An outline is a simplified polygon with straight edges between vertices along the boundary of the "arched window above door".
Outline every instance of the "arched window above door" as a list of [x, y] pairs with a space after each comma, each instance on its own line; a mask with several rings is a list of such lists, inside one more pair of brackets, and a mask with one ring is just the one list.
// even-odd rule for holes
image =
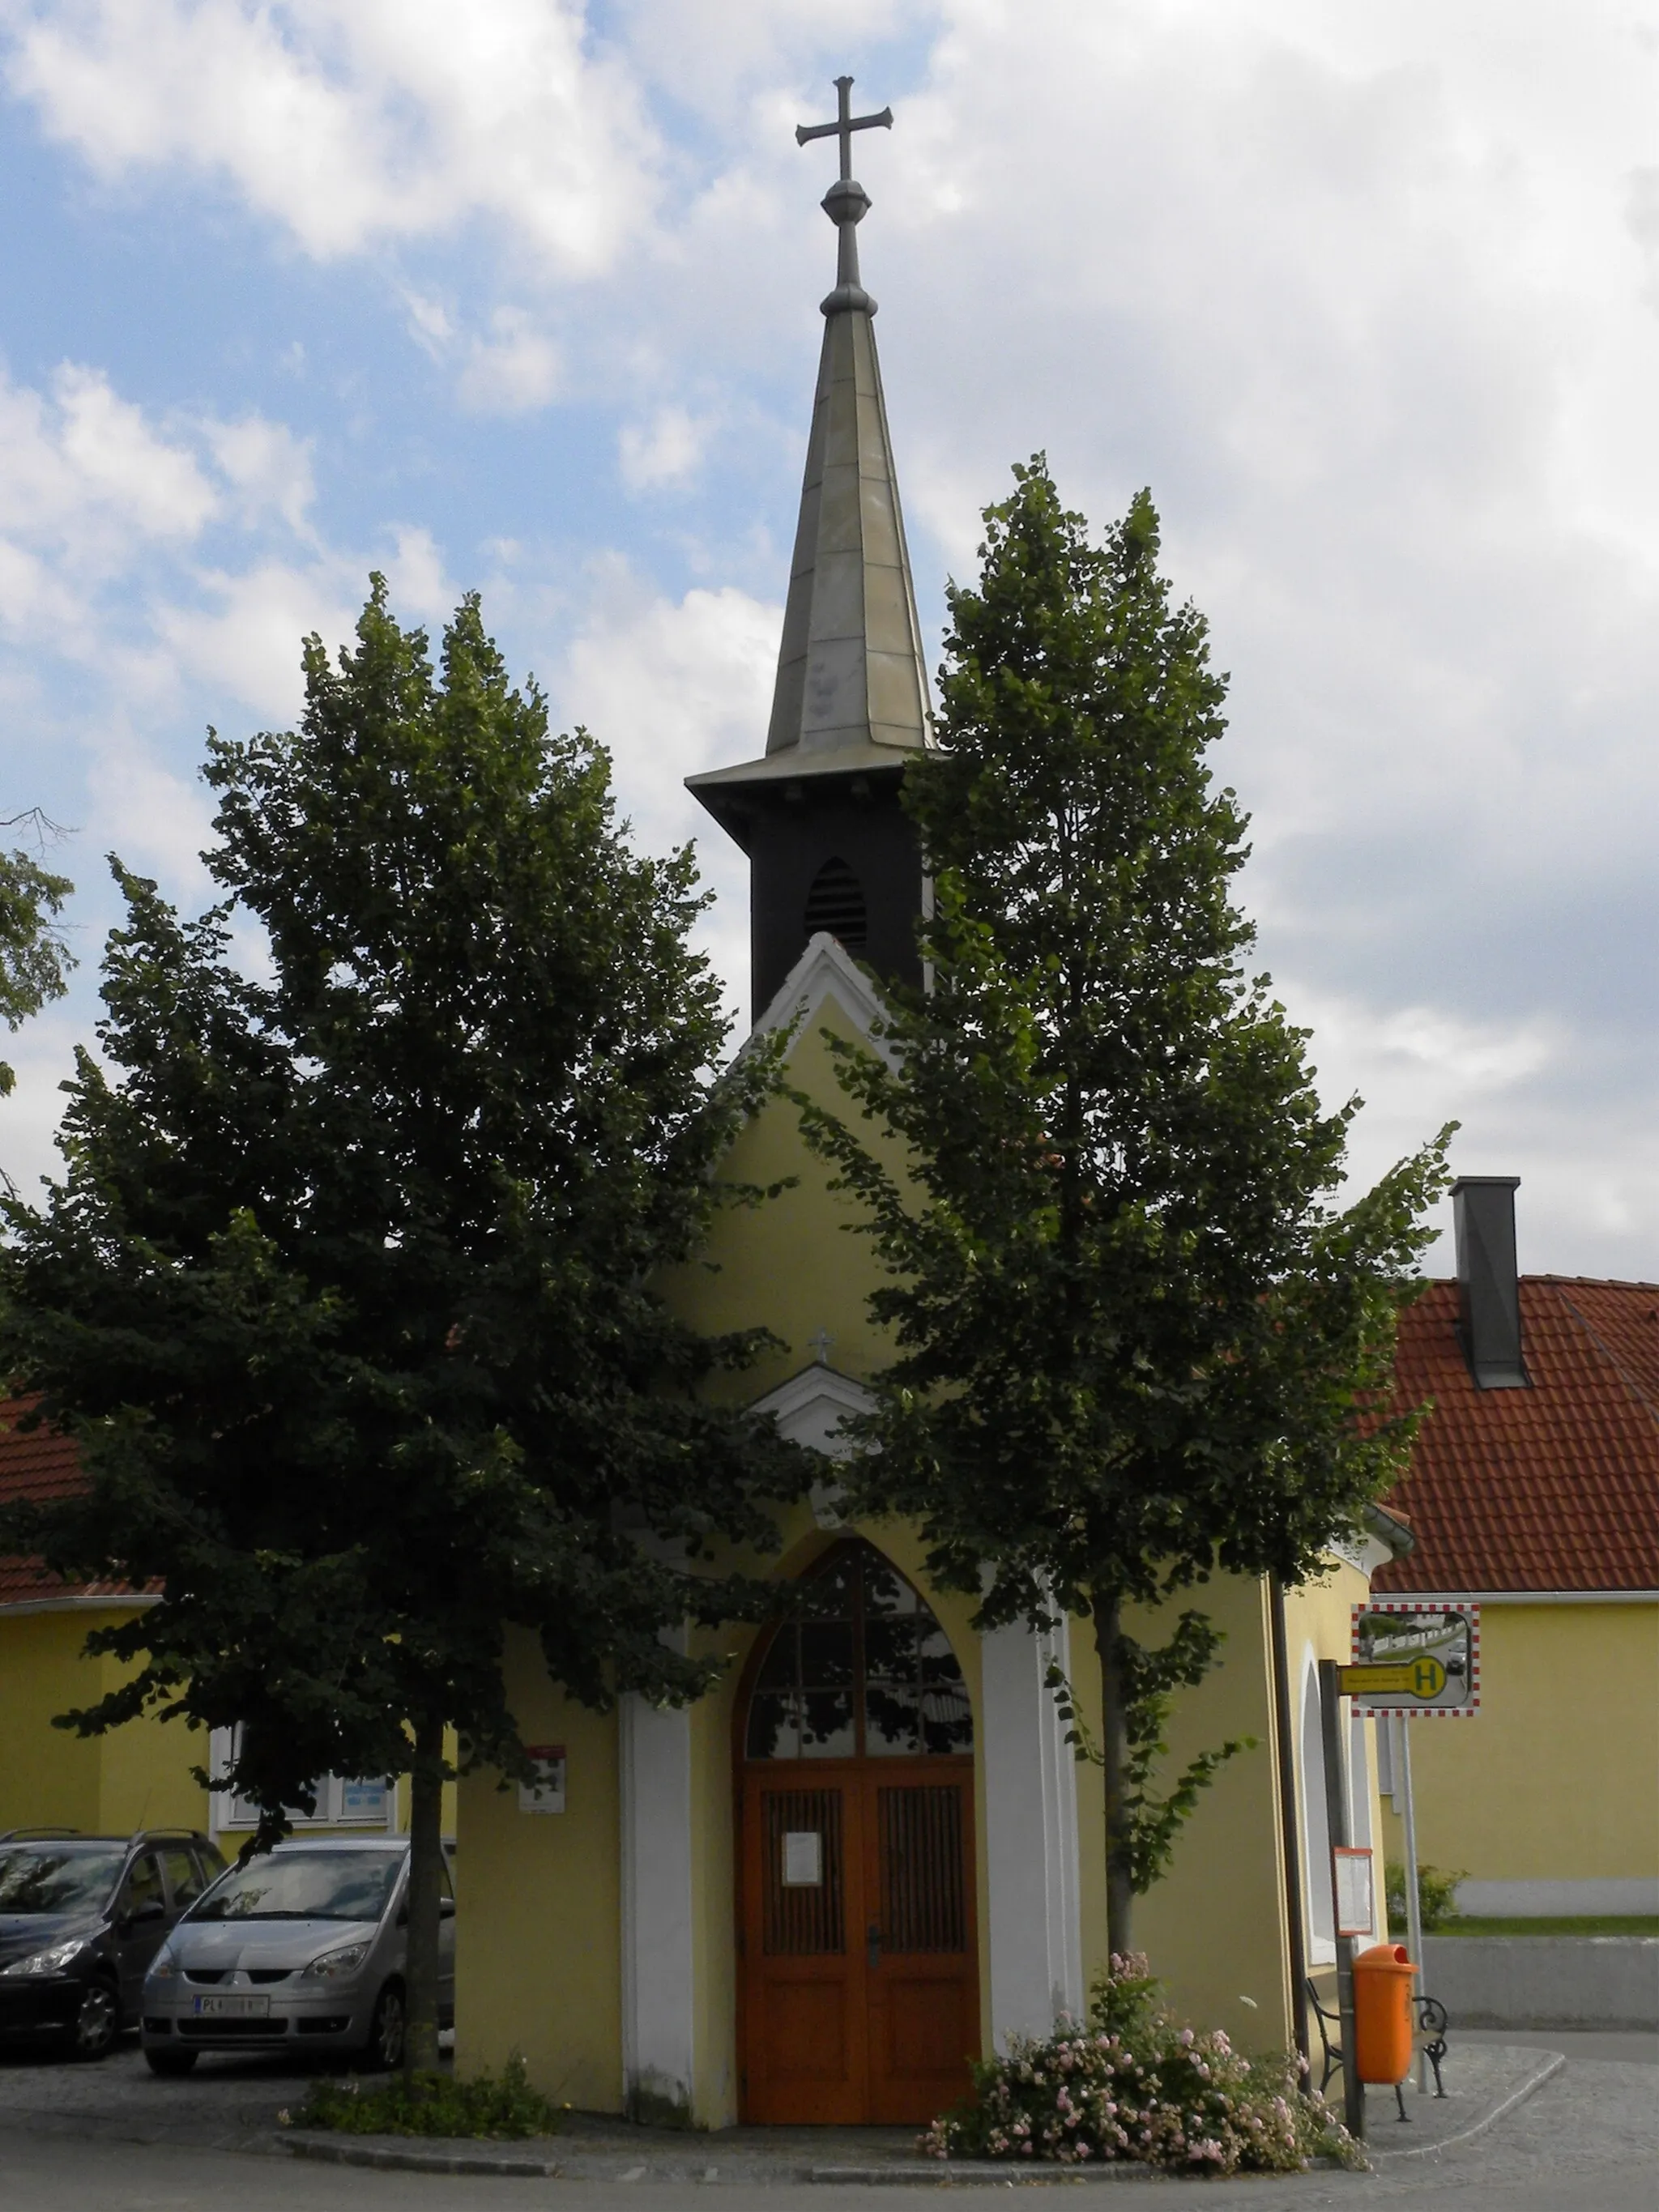
[[857, 875], [843, 860], [836, 855], [824, 861], [809, 889], [805, 912], [805, 932], [807, 939], [822, 931], [833, 935], [848, 952], [861, 953], [866, 949], [868, 939], [867, 913], [864, 890]]
[[857, 1539], [837, 1546], [802, 1584], [799, 1612], [772, 1630], [751, 1692], [744, 1737], [745, 1756], [750, 1759], [895, 1758], [969, 1753], [974, 1747], [971, 1707], [959, 1662], [935, 1616], [911, 1584], [871, 1545]]

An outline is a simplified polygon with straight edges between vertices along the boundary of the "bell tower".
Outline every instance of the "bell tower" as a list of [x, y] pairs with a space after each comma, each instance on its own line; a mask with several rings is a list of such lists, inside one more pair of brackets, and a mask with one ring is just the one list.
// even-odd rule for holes
[[922, 912], [922, 868], [915, 833], [900, 803], [900, 787], [908, 762], [928, 744], [928, 690], [872, 325], [877, 304], [860, 284], [855, 228], [872, 203], [850, 171], [853, 132], [891, 125], [891, 109], [854, 118], [850, 112], [851, 77], [840, 77], [836, 121], [796, 130], [798, 143], [830, 135], [839, 138], [840, 173], [822, 203], [838, 231], [837, 284], [821, 303], [825, 325], [766, 752], [762, 757], [688, 779], [688, 787], [750, 858], [751, 1012], [758, 1018], [816, 932], [827, 931], [885, 980], [921, 982], [915, 928]]

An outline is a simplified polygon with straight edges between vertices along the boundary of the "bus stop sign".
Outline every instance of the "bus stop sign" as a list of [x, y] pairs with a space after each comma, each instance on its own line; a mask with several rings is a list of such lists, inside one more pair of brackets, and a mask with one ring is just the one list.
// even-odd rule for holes
[[1479, 1607], [1459, 1601], [1391, 1601], [1385, 1598], [1353, 1607], [1352, 1664], [1340, 1670], [1340, 1693], [1354, 1698], [1358, 1710], [1369, 1713], [1449, 1717], [1472, 1715], [1479, 1707]]

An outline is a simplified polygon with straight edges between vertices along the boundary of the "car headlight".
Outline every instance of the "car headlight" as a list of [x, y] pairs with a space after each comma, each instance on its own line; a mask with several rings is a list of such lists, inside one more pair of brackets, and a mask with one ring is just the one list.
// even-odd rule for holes
[[360, 1968], [368, 1954], [370, 1947], [368, 1942], [358, 1942], [321, 1954], [311, 1961], [302, 1971], [302, 1978], [327, 1980], [348, 1978]]
[[0, 1974], [9, 1977], [52, 1975], [63, 1972], [76, 1960], [85, 1948], [85, 1939], [76, 1936], [10, 1963], [0, 1971]]
[[146, 1979], [160, 1981], [177, 1978], [181, 1970], [169, 1950], [164, 1948], [156, 1956], [149, 1968]]

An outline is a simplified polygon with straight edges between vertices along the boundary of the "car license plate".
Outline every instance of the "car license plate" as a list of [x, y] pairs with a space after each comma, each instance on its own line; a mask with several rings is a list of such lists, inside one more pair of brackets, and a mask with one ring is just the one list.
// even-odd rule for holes
[[236, 2018], [265, 2017], [269, 2015], [270, 1998], [264, 1995], [224, 1994], [193, 1996], [192, 2011], [197, 2017]]

